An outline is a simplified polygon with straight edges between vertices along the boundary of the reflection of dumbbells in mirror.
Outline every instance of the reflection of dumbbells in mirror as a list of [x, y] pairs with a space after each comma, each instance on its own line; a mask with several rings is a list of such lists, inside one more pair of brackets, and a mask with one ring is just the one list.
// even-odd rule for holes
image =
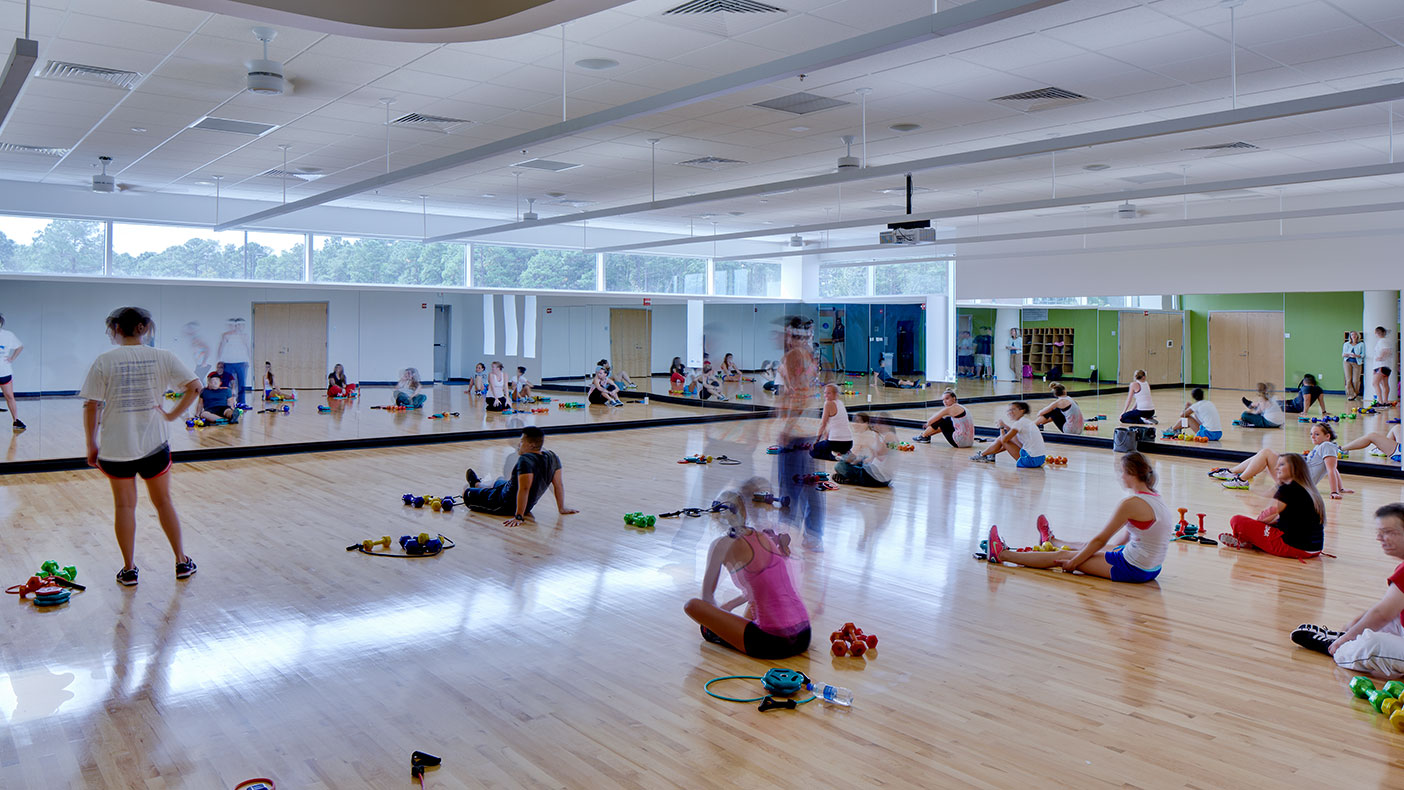
[[1377, 689], [1370, 678], [1363, 676], [1356, 676], [1349, 682], [1348, 686], [1354, 695], [1358, 698], [1367, 700], [1375, 711], [1388, 717], [1389, 721], [1399, 730], [1404, 731], [1404, 700], [1399, 699], [1404, 692], [1404, 683], [1396, 680], [1387, 682], [1382, 688]]
[[656, 516], [652, 515], [646, 515], [641, 512], [630, 513], [624, 514], [623, 519], [625, 525], [638, 529], [643, 530], [653, 529], [656, 522]]
[[710, 463], [716, 459], [712, 456], [696, 454], [694, 455], [688, 456], [676, 463], [682, 464], [692, 464], [705, 465]]
[[439, 553], [443, 547], [442, 539], [436, 538], [431, 538], [428, 533], [420, 532], [418, 536], [402, 535], [399, 539], [399, 544], [406, 554], [413, 556], [433, 555]]
[[427, 419], [432, 420], [455, 418], [461, 415], [457, 412], [448, 412], [444, 413], [438, 413], [430, 415]]
[[738, 399], [751, 399], [754, 397], [749, 393], [741, 392], [734, 395]]
[[768, 491], [754, 492], [752, 496], [753, 502], [771, 505], [778, 504], [782, 509], [790, 507], [791, 498], [787, 495], [778, 497]]
[[809, 474], [795, 474], [792, 479], [794, 483], [801, 484], [811, 484], [828, 481], [829, 477], [827, 472], [820, 472]]
[[549, 413], [549, 408], [533, 408], [528, 411], [533, 414], [544, 414]]

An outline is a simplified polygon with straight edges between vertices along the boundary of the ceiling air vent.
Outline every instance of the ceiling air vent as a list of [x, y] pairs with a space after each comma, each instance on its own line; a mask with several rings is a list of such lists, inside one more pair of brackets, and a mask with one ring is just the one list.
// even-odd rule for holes
[[1224, 143], [1192, 147], [1181, 149], [1187, 152], [1205, 152], [1210, 155], [1224, 155], [1244, 153], [1262, 149], [1258, 146], [1244, 141], [1235, 141]]
[[47, 62], [38, 76], [43, 78], [109, 86], [129, 91], [138, 83], [143, 75], [138, 72], [52, 60]]
[[559, 172], [580, 167], [582, 165], [538, 158], [536, 158], [515, 163], [513, 166], [543, 170], [554, 172]]
[[50, 147], [24, 145], [11, 143], [0, 143], [0, 153], [13, 153], [34, 154], [44, 156], [59, 158], [67, 155], [70, 149]]
[[805, 92], [799, 92], [763, 102], [756, 103], [752, 106], [782, 111], [798, 115], [803, 115], [850, 104], [850, 102], [825, 97]]
[[310, 182], [322, 178], [325, 174], [319, 171], [286, 171], [276, 168], [264, 172], [259, 175], [262, 177], [271, 177], [281, 179], [285, 177], [300, 180], [306, 182]]
[[689, 0], [691, 1], [665, 11], [663, 15], [724, 13], [784, 13], [785, 9], [753, 0]]
[[729, 167], [748, 164], [747, 162], [722, 157], [710, 156], [706, 156], [675, 163], [678, 165], [714, 171], [720, 170]]
[[410, 113], [390, 121], [391, 126], [414, 128], [446, 133], [459, 126], [472, 123], [470, 120], [415, 113]]
[[1024, 112], [1036, 112], [1091, 101], [1090, 98], [1065, 89], [1054, 87], [1047, 87], [1030, 91], [1017, 93], [991, 99], [990, 101]]
[[205, 116], [193, 123], [188, 128], [193, 129], [234, 133], [258, 137], [266, 134], [276, 129], [277, 125], [243, 121], [209, 116]]

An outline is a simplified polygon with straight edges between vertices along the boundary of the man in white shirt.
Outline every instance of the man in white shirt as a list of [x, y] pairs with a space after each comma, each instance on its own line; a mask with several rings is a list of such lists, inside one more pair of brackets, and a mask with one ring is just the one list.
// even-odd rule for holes
[[1211, 441], [1222, 440], [1222, 424], [1220, 415], [1216, 405], [1205, 399], [1205, 394], [1202, 388], [1195, 388], [1191, 394], [1192, 401], [1187, 404], [1176, 427], [1163, 433], [1166, 439], [1172, 437], [1178, 428], [1186, 428], [1194, 435], [1207, 438]]
[[24, 346], [14, 333], [4, 328], [4, 317], [0, 314], [0, 391], [3, 395], [13, 419], [12, 427], [15, 432], [26, 430], [26, 426], [18, 417], [12, 378], [12, 363], [19, 355]]
[[228, 328], [221, 337], [217, 353], [217, 361], [225, 363], [225, 369], [234, 375], [236, 383], [236, 405], [243, 405], [247, 403], [245, 399], [249, 365], [252, 359], [251, 348], [245, 329], [245, 320], [239, 316], [229, 320]]

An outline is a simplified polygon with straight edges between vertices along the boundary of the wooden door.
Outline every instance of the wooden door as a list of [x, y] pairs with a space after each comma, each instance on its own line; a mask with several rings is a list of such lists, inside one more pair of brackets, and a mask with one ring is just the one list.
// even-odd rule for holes
[[1154, 340], [1157, 352], [1157, 371], [1151, 374], [1155, 383], [1182, 383], [1184, 379], [1182, 366], [1183, 360], [1182, 340], [1183, 336], [1183, 316], [1176, 313], [1155, 313], [1151, 317], [1156, 328]]
[[1284, 316], [1282, 312], [1257, 312], [1245, 314], [1246, 335], [1251, 374], [1255, 385], [1258, 380], [1276, 384], [1280, 391], [1296, 383], [1285, 381]]
[[1124, 311], [1119, 313], [1119, 325], [1118, 329], [1119, 349], [1118, 383], [1129, 384], [1136, 370], [1141, 369], [1149, 370], [1149, 357], [1147, 352], [1145, 334], [1146, 330], [1145, 315], [1141, 312]]
[[327, 371], [327, 303], [254, 303], [253, 308], [253, 361], [250, 379], [255, 389], [262, 389], [263, 362], [272, 362], [276, 382], [280, 387], [320, 389], [325, 387]]
[[1215, 388], [1254, 390], [1258, 382], [1269, 382], [1280, 390], [1284, 385], [1283, 313], [1276, 311], [1215, 311], [1209, 315], [1209, 333], [1210, 383]]
[[624, 370], [631, 378], [651, 376], [651, 316], [649, 310], [639, 309], [610, 308], [611, 364], [617, 370]]

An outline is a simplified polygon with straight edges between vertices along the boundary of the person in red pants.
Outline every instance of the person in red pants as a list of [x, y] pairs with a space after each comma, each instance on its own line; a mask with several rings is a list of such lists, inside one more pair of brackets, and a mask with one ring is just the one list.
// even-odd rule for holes
[[328, 397], [355, 397], [358, 387], [357, 383], [349, 383], [342, 365], [338, 362], [328, 377]]
[[1219, 534], [1219, 543], [1234, 548], [1255, 548], [1274, 555], [1296, 559], [1317, 558], [1323, 550], [1324, 508], [1322, 499], [1310, 480], [1305, 459], [1299, 454], [1283, 454], [1279, 458], [1273, 474], [1280, 484], [1273, 496], [1273, 502], [1260, 513], [1256, 519], [1245, 516], [1234, 516], [1230, 522], [1232, 532]]

